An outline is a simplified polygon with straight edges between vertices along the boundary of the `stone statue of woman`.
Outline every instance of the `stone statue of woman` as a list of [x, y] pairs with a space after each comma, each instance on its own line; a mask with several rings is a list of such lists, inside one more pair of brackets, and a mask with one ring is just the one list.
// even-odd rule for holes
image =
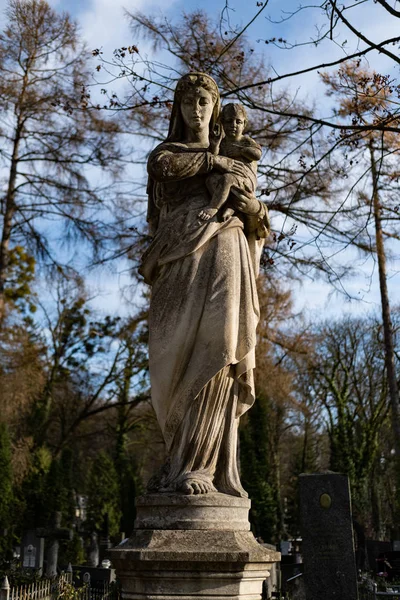
[[154, 239], [143, 257], [141, 272], [146, 282], [152, 286], [149, 320], [149, 347], [152, 402], [168, 449], [168, 459], [159, 475], [152, 479], [148, 491], [200, 494], [216, 491], [236, 496], [247, 497], [240, 483], [236, 455], [238, 422], [240, 417], [254, 402], [254, 379], [256, 332], [259, 313], [256, 285], [260, 254], [269, 229], [267, 207], [246, 190], [236, 189], [229, 201], [235, 210], [226, 220], [217, 215], [206, 221], [199, 219], [197, 214], [211, 203], [206, 181], [209, 174], [215, 172], [245, 176], [245, 167], [241, 161], [213, 154], [212, 149], [217, 147], [214, 134], [220, 111], [219, 91], [214, 80], [205, 73], [189, 73], [179, 80], [175, 92], [168, 137], [150, 155], [148, 162], [149, 226]]

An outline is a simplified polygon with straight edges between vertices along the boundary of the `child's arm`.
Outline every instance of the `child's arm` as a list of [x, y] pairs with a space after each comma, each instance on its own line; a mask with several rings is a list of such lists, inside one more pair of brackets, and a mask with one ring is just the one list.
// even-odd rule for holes
[[247, 136], [244, 136], [241, 141], [241, 153], [242, 157], [243, 157], [249, 161], [259, 161], [262, 154], [262, 150], [260, 145], [254, 140]]

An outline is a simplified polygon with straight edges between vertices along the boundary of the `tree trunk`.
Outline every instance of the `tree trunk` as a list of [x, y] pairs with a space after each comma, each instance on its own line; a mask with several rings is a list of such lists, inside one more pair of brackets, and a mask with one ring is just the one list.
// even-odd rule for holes
[[280, 448], [281, 439], [284, 425], [284, 410], [278, 406], [275, 414], [276, 422], [272, 438], [274, 446], [271, 452], [271, 477], [273, 484], [273, 490], [276, 509], [276, 539], [286, 539], [286, 533], [285, 513], [282, 496], [281, 475]]
[[5, 319], [5, 298], [7, 271], [9, 263], [9, 248], [12, 232], [13, 220], [16, 209], [15, 201], [18, 163], [19, 159], [19, 147], [26, 123], [26, 114], [24, 117], [24, 105], [29, 82], [29, 76], [30, 70], [35, 63], [36, 57], [36, 50], [26, 60], [20, 94], [15, 109], [16, 122], [12, 153], [10, 165], [9, 178], [5, 200], [5, 208], [3, 228], [0, 245], [0, 330]]
[[393, 440], [396, 460], [397, 482], [398, 495], [400, 495], [400, 419], [399, 396], [395, 365], [395, 358], [393, 338], [393, 329], [391, 321], [391, 316], [387, 284], [386, 258], [382, 228], [381, 210], [378, 187], [378, 175], [374, 152], [373, 142], [371, 139], [369, 145], [371, 164], [371, 168], [373, 188], [373, 209], [375, 224], [376, 248], [378, 264], [380, 290], [384, 336], [384, 342], [385, 358], [392, 417]]
[[371, 508], [372, 526], [374, 538], [375, 539], [380, 541], [384, 539], [384, 536], [382, 530], [382, 521], [381, 502], [379, 490], [380, 482], [380, 466], [377, 462], [371, 473], [370, 478], [370, 494]]
[[7, 271], [9, 260], [9, 247], [11, 236], [13, 219], [15, 212], [15, 190], [17, 175], [18, 151], [20, 141], [21, 131], [19, 127], [17, 127], [13, 145], [13, 149], [11, 161], [8, 185], [5, 200], [5, 208], [3, 228], [0, 245], [0, 328], [5, 318], [5, 294]]

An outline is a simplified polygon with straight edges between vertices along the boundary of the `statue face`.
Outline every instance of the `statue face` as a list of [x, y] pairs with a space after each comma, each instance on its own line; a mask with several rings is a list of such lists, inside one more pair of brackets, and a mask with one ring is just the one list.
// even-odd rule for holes
[[245, 126], [245, 122], [242, 116], [233, 112], [225, 116], [223, 120], [223, 126], [226, 136], [233, 139], [237, 140], [242, 137]]
[[187, 128], [194, 131], [201, 131], [208, 128], [213, 111], [214, 105], [211, 94], [203, 88], [196, 88], [185, 93], [182, 98], [180, 107], [183, 120]]

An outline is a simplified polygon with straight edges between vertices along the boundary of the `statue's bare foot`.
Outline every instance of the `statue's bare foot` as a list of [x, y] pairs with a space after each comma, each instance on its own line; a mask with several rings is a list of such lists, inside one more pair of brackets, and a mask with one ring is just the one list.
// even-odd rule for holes
[[206, 221], [210, 220], [218, 211], [218, 209], [210, 208], [209, 208], [201, 210], [198, 214], [198, 217], [203, 220]]
[[186, 473], [180, 480], [176, 482], [176, 491], [183, 493], [187, 495], [197, 495], [209, 493], [217, 491], [213, 484], [211, 475], [207, 474], [202, 471], [195, 471], [197, 472]]
[[189, 495], [194, 495], [210, 493], [216, 490], [211, 482], [207, 482], [193, 478], [191, 478], [182, 483], [181, 490], [184, 494]]

